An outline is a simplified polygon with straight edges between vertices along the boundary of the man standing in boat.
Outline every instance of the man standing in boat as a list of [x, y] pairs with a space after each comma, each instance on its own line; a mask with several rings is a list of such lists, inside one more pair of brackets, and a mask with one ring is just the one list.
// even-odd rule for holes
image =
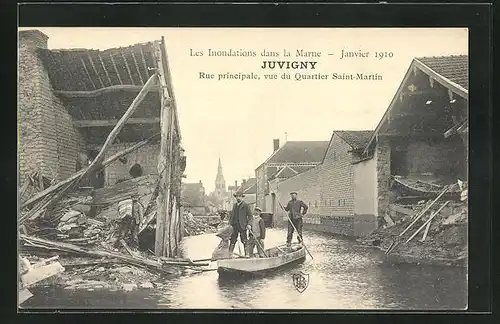
[[230, 239], [229, 251], [232, 255], [237, 241], [238, 235], [240, 236], [240, 239], [244, 246], [245, 256], [249, 257], [249, 250], [247, 234], [247, 230], [251, 229], [251, 220], [253, 216], [250, 207], [247, 203], [242, 200], [244, 196], [242, 192], [238, 192], [233, 195], [236, 199], [236, 202], [233, 207], [231, 215], [229, 220], [229, 224], [233, 227], [233, 232]]
[[289, 220], [288, 222], [287, 245], [291, 245], [292, 240], [294, 231], [294, 226], [297, 230], [298, 238], [298, 242], [302, 244], [302, 231], [303, 221], [302, 217], [307, 214], [308, 206], [302, 201], [297, 199], [297, 192], [290, 192], [291, 199], [285, 208], [285, 211], [287, 211], [290, 219], [293, 224], [293, 227]]

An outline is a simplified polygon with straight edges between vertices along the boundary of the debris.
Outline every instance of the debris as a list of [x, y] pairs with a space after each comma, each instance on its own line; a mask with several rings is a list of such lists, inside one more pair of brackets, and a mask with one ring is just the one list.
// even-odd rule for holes
[[40, 281], [53, 276], [62, 272], [65, 270], [59, 262], [54, 262], [50, 264], [46, 264], [38, 266], [32, 266], [25, 274], [21, 276], [21, 280], [23, 287], [27, 287], [31, 286]]
[[384, 219], [387, 223], [388, 227], [390, 227], [394, 225], [395, 224], [393, 220], [391, 218], [386, 212], [384, 215]]
[[154, 288], [153, 284], [150, 282], [144, 282], [146, 283], [142, 283], [140, 286], [141, 288], [145, 288], [149, 289]]

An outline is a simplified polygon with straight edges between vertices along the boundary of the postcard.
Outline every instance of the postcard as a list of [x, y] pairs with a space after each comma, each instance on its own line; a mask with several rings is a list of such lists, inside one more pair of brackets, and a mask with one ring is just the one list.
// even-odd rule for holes
[[468, 218], [468, 30], [464, 28], [110, 28], [42, 27], [18, 29], [18, 50], [19, 280], [19, 308], [25, 310], [48, 309], [226, 309], [419, 310], [467, 310]]

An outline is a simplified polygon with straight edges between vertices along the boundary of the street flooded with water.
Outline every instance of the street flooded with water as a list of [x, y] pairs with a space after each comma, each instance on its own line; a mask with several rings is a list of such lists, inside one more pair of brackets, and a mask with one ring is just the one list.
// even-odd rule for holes
[[[414, 310], [465, 309], [467, 305], [467, 269], [449, 267], [408, 264], [392, 264], [386, 261], [384, 253], [378, 250], [360, 246], [355, 241], [335, 236], [304, 231], [305, 241], [314, 259], [308, 256], [305, 262], [274, 273], [266, 277], [232, 281], [220, 280], [216, 271], [207, 272], [165, 280], [161, 289], [139, 289], [127, 292], [99, 290], [69, 290], [57, 287], [40, 287], [32, 289], [34, 296], [22, 305], [24, 309], [43, 308], [103, 308], [126, 309], [134, 308], [201, 309], [333, 309], [401, 309]], [[213, 250], [221, 240], [212, 233], [185, 238], [183, 242], [184, 256], [194, 259], [209, 258]], [[269, 229], [265, 242], [267, 247], [284, 243], [287, 232], [281, 229]], [[294, 288], [292, 275], [299, 272], [309, 275], [309, 281], [307, 289], [301, 293]], [[216, 263], [212, 263], [210, 267], [216, 267]]]

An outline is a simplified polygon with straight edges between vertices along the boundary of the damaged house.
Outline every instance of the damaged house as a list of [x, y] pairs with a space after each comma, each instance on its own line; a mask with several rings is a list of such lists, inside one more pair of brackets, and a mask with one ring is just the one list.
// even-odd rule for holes
[[141, 222], [139, 232], [148, 232], [153, 239], [147, 248], [155, 251], [156, 256], [175, 256], [182, 235], [180, 211], [181, 177], [185, 167], [179, 124], [164, 40], [104, 50], [76, 49], [51, 50], [47, 46], [48, 37], [38, 30], [19, 31], [19, 61], [18, 144], [21, 211], [19, 221], [23, 226], [22, 235], [30, 235], [44, 229], [46, 239], [64, 241], [88, 246], [104, 240], [101, 230], [90, 231], [86, 237], [83, 233], [68, 235], [59, 231], [62, 220], [74, 219], [69, 214], [79, 215], [77, 227], [108, 224], [116, 217], [119, 202], [130, 199], [137, 201]]
[[[411, 204], [436, 195], [444, 185], [456, 184], [458, 180], [467, 182], [468, 140], [468, 56], [455, 56], [414, 58], [397, 92], [363, 152], [361, 159], [375, 158], [376, 164], [376, 202], [378, 215], [382, 217], [391, 203]], [[456, 186], [445, 193], [445, 197], [456, 198], [459, 188]]]

